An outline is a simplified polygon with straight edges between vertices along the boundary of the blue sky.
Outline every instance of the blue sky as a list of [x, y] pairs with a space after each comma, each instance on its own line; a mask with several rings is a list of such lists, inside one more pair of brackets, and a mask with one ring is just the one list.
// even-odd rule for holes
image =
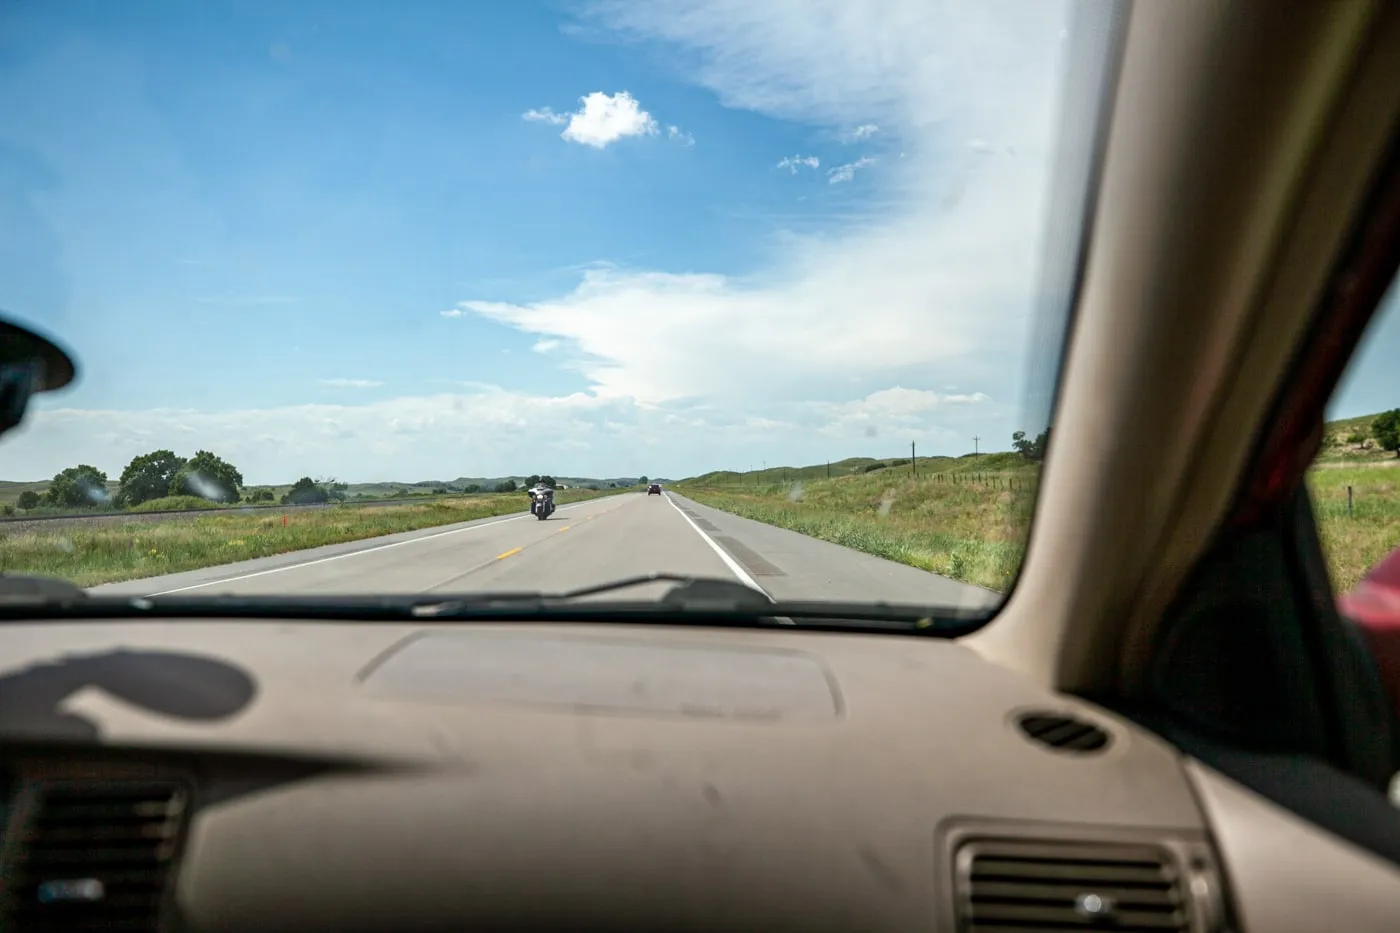
[[[42, 400], [27, 426], [3, 439], [3, 478], [38, 479], [80, 461], [117, 473], [130, 457], [154, 448], [212, 449], [235, 461], [254, 484], [327, 474], [354, 481], [511, 473], [688, 475], [711, 469], [898, 453], [913, 439], [929, 454], [1005, 446], [1020, 422], [1029, 359], [1056, 349], [1029, 345], [1066, 9], [1054, 3], [972, 5], [953, 12], [921, 2], [674, 0], [564, 4], [425, 2], [61, 2], [0, 6], [0, 309], [71, 346], [83, 368], [76, 388]], [[1338, 407], [1374, 411], [1394, 384], [1358, 378]], [[1400, 323], [1373, 342], [1400, 349]]]

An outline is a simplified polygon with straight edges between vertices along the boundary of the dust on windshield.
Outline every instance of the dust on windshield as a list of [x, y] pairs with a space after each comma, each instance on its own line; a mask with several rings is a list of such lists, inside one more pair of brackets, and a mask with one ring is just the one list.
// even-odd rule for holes
[[[651, 573], [734, 581], [773, 598], [996, 609], [1017, 578], [1035, 500], [1092, 166], [1096, 111], [1108, 75], [1111, 5], [1061, 2], [614, 2], [567, 5], [211, 2], [196, 4], [4, 4], [0, 20], [0, 317], [53, 341], [77, 362], [71, 385], [35, 394], [25, 419], [0, 439], [0, 548], [6, 573], [60, 577], [99, 594], [151, 596], [437, 594], [572, 590]], [[662, 582], [628, 589], [626, 599], [656, 599]]]

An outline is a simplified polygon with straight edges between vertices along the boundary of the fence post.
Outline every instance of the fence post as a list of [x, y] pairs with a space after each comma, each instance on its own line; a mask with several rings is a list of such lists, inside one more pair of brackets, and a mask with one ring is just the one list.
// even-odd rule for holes
[[1347, 513], [1349, 519], [1353, 517], [1353, 487], [1348, 484], [1347, 491]]

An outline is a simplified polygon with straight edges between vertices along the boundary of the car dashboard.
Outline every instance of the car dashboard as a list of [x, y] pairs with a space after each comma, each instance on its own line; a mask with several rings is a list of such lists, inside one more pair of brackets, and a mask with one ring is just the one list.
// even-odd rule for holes
[[7, 930], [253, 931], [562, 930], [1067, 930], [1200, 931], [1238, 929], [1236, 901], [1191, 764], [1158, 738], [1087, 702], [1044, 691], [954, 642], [924, 637], [643, 625], [413, 625], [185, 620], [180, 622], [21, 624], [0, 629], [0, 742], [4, 822], [0, 864], [0, 926]]

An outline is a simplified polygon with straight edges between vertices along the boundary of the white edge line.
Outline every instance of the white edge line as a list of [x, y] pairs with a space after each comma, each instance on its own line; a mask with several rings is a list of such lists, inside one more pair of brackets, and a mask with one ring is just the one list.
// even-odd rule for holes
[[744, 584], [771, 598], [769, 594], [720, 546], [683, 511], [672, 499], [668, 492], [665, 497], [671, 505], [700, 537], [710, 546], [721, 559], [732, 573]]
[[[171, 589], [149, 594], [145, 598], [160, 596], [249, 579], [271, 574], [302, 568], [337, 560], [457, 534], [534, 516], [528, 513], [469, 525], [464, 527], [403, 540], [269, 569]], [[596, 500], [590, 499], [556, 508], [556, 512], [582, 505]]]

